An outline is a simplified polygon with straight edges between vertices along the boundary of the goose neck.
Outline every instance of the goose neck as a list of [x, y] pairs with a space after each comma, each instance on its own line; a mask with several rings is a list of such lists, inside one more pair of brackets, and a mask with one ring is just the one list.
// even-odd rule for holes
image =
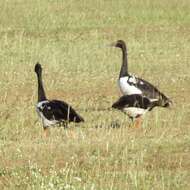
[[42, 101], [47, 100], [44, 89], [42, 79], [42, 75], [39, 73], [37, 73], [38, 83], [38, 102]]

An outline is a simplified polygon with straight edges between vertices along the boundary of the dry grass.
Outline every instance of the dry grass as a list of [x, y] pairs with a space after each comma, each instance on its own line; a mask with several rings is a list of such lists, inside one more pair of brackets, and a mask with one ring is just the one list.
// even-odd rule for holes
[[[190, 4], [188, 0], [150, 1], [125, 1], [73, 0], [66, 2], [45, 0], [39, 1], [31, 0], [25, 1], [8, 0], [0, 2], [1, 11], [0, 16], [0, 97], [0, 189], [58, 189], [81, 190], [110, 189], [115, 190], [122, 189], [136, 189], [140, 190], [155, 189], [189, 189], [190, 172], [190, 121], [189, 117], [190, 111], [189, 95], [190, 91], [190, 76], [189, 63], [190, 41], [189, 30], [190, 16], [189, 12]], [[129, 120], [122, 113], [108, 109], [120, 95], [116, 83], [120, 67], [121, 53], [116, 49], [111, 49], [106, 46], [117, 39], [123, 39], [128, 43], [130, 71], [150, 81], [157, 86], [173, 100], [174, 104], [171, 110], [157, 109], [146, 115], [142, 129], [129, 128]], [[37, 97], [36, 78], [33, 67], [38, 60], [44, 68], [44, 81], [48, 97], [62, 99], [72, 104], [85, 119], [86, 123], [76, 126], [73, 123], [67, 131], [62, 128], [55, 128], [51, 130], [51, 135], [47, 140], [42, 137], [42, 128], [35, 111], [35, 105]]]

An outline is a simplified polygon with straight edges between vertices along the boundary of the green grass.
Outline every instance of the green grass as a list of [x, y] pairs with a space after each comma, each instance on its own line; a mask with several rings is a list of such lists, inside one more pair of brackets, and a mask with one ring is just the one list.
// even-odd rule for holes
[[[108, 190], [121, 190], [128, 189], [145, 190], [149, 189], [160, 190], [189, 189], [190, 173], [190, 104], [189, 100], [190, 84], [189, 54], [190, 50], [190, 2], [186, 0], [179, 1], [175, 0], [164, 1], [138, 0], [131, 1], [125, 0], [103, 0], [72, 0], [68, 1], [38, 0], [1, 0], [0, 5], [1, 9], [0, 16], [0, 133], [0, 189], [22, 189], [95, 190], [99, 189]], [[129, 54], [129, 68], [131, 72], [150, 81], [173, 100], [174, 104], [172, 109], [156, 109], [145, 116], [142, 129], [129, 128], [130, 120], [122, 113], [112, 110], [107, 110], [120, 95], [117, 85], [117, 80], [121, 62], [121, 52], [117, 49], [106, 47], [110, 43], [122, 38], [127, 42]], [[51, 136], [47, 139], [42, 138], [42, 126], [38, 119], [35, 109], [37, 98], [36, 78], [33, 67], [38, 60], [43, 66], [43, 77], [48, 97], [60, 99], [70, 103], [85, 118], [86, 122], [76, 127], [72, 123], [69, 129], [57, 128], [51, 129]]]

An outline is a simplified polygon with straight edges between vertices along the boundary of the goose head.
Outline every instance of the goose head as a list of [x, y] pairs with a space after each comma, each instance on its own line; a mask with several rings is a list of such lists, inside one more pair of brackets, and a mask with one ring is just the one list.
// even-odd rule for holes
[[41, 74], [42, 72], [42, 68], [40, 64], [38, 63], [36, 63], [35, 68], [36, 69], [34, 69], [37, 74]]
[[119, 40], [111, 44], [112, 47], [115, 47], [120, 48], [124, 50], [126, 50], [126, 45], [124, 41], [123, 40]]

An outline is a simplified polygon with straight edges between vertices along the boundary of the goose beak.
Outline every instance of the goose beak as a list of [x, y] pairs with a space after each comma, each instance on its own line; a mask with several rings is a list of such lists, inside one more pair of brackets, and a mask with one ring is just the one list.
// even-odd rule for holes
[[109, 44], [109, 47], [115, 47], [116, 46], [116, 42], [112, 42], [114, 43]]

